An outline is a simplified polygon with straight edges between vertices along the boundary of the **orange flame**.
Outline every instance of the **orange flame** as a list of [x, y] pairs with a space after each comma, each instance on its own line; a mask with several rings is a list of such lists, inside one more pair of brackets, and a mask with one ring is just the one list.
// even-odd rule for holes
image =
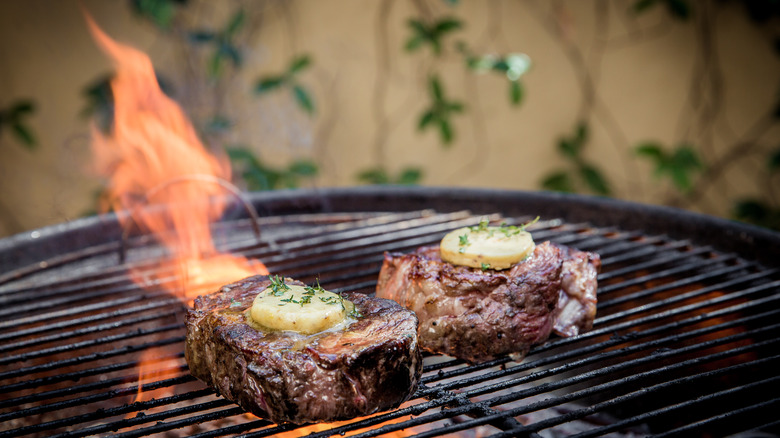
[[109, 202], [116, 211], [127, 211], [130, 216], [119, 215], [124, 228], [130, 227], [129, 220], [153, 234], [165, 245], [177, 261], [173, 278], [161, 279], [161, 274], [133, 273], [137, 282], [169, 285], [169, 289], [188, 299], [212, 287], [232, 282], [251, 275], [269, 273], [264, 265], [238, 256], [217, 253], [211, 238], [210, 224], [220, 217], [225, 207], [219, 186], [208, 181], [229, 180], [231, 175], [228, 160], [220, 161], [209, 153], [197, 137], [195, 130], [181, 108], [160, 90], [150, 58], [140, 51], [112, 40], [100, 29], [89, 15], [85, 13], [91, 33], [99, 45], [114, 61], [117, 73], [111, 83], [115, 108], [113, 133], [106, 137], [93, 128], [93, 146], [98, 172], [110, 177]]

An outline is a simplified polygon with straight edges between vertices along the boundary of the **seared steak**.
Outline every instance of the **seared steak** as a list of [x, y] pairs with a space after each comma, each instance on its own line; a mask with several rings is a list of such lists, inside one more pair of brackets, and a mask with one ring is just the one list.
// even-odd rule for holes
[[438, 247], [423, 247], [410, 254], [386, 254], [378, 279], [377, 296], [392, 299], [415, 312], [420, 320], [420, 344], [428, 351], [450, 355], [472, 362], [484, 362], [508, 353], [516, 360], [522, 359], [531, 347], [546, 340], [553, 329], [565, 336], [590, 327], [595, 313], [595, 273], [600, 264], [598, 256], [544, 242], [536, 246], [530, 257], [506, 270], [479, 269], [454, 265], [441, 260]]
[[[191, 373], [215, 389], [218, 393], [256, 415], [278, 422], [304, 423], [348, 419], [396, 407], [415, 393], [421, 372], [422, 360], [417, 340], [417, 319], [414, 313], [392, 301], [354, 293], [343, 293], [344, 298], [352, 302], [360, 314], [340, 330], [332, 329], [308, 336], [288, 331], [265, 331], [256, 329], [247, 322], [246, 310], [251, 307], [254, 297], [272, 283], [267, 276], [255, 276], [223, 287], [217, 292], [197, 298], [186, 319], [187, 332], [185, 354]], [[287, 278], [286, 284], [303, 284]]]
[[561, 245], [557, 245], [561, 250], [564, 257], [561, 280], [561, 288], [557, 305], [554, 326], [554, 332], [561, 336], [568, 337], [574, 336], [591, 329], [596, 312], [597, 302], [597, 276], [600, 271], [601, 265], [600, 256], [596, 253], [581, 251]]

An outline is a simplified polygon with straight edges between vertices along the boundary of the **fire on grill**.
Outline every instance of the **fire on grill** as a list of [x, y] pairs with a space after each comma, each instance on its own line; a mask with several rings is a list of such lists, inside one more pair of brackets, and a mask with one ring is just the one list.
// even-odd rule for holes
[[[132, 156], [156, 140], [135, 134], [122, 138], [133, 125], [145, 134], [164, 134], [173, 156], [146, 156], [142, 161], [166, 170], [142, 176], [143, 183], [130, 179], [113, 196], [122, 209], [136, 215], [105, 215], [0, 240], [0, 364], [0, 436], [270, 436], [498, 436], [723, 436], [751, 431], [777, 434], [778, 357], [780, 298], [780, 238], [775, 234], [698, 215], [607, 200], [558, 195], [462, 189], [386, 188], [336, 189], [249, 194], [237, 207], [221, 181], [229, 178], [228, 169], [206, 154], [185, 161], [181, 152], [201, 148], [178, 108], [159, 115], [172, 102], [154, 90], [151, 66], [117, 57], [117, 82], [141, 87], [141, 98], [129, 96], [130, 108], [143, 109], [139, 120], [119, 104], [123, 91], [115, 88], [117, 102], [115, 136], [98, 140], [113, 175], [137, 175], [135, 167], [104, 153], [128, 147]], [[337, 292], [374, 293], [384, 252], [407, 253], [439, 242], [448, 232], [486, 220], [520, 227], [540, 215], [532, 230], [534, 239], [599, 254], [603, 266], [598, 278], [598, 311], [592, 330], [569, 338], [554, 337], [532, 348], [520, 363], [505, 355], [477, 364], [426, 352], [419, 387], [407, 402], [395, 409], [338, 423], [306, 425], [278, 424], [251, 415], [192, 376], [184, 357], [184, 319], [189, 299], [255, 273], [275, 272]], [[92, 25], [98, 41], [112, 56], [125, 51]], [[167, 240], [183, 227], [188, 238]], [[211, 263], [227, 260], [231, 267], [224, 271]], [[169, 170], [170, 162], [184, 165], [183, 170]]]

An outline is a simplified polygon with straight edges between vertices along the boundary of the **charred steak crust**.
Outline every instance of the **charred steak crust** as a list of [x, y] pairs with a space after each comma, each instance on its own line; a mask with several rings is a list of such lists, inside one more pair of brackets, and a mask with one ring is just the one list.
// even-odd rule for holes
[[[376, 295], [394, 300], [416, 313], [420, 321], [420, 341], [422, 348], [432, 352], [446, 354], [472, 362], [483, 362], [507, 354], [519, 361], [532, 346], [545, 341], [556, 326], [561, 295], [570, 295], [561, 288], [567, 282], [572, 295], [591, 295], [574, 289], [583, 284], [591, 285], [588, 276], [567, 275], [565, 269], [580, 266], [575, 262], [566, 262], [571, 258], [580, 261], [585, 253], [578, 251], [575, 258], [564, 247], [545, 242], [538, 245], [528, 259], [507, 270], [484, 270], [454, 265], [442, 261], [438, 247], [423, 247], [410, 254], [386, 253], [379, 276]], [[577, 297], [570, 299], [570, 317], [579, 328], [590, 328], [595, 310], [595, 275], [592, 276], [594, 307], [576, 308]], [[590, 317], [590, 322], [578, 319]]]
[[[192, 374], [249, 412], [276, 422], [304, 423], [347, 419], [397, 407], [414, 393], [421, 375], [422, 359], [417, 340], [417, 319], [414, 313], [392, 301], [354, 293], [344, 293], [343, 297], [353, 302], [362, 316], [352, 322], [343, 330], [326, 331], [309, 336], [288, 332], [267, 332], [256, 330], [246, 323], [244, 312], [251, 306], [255, 296], [271, 283], [267, 276], [255, 276], [223, 287], [217, 292], [196, 299], [186, 318], [185, 356]], [[286, 279], [287, 284], [304, 284], [291, 279]]]

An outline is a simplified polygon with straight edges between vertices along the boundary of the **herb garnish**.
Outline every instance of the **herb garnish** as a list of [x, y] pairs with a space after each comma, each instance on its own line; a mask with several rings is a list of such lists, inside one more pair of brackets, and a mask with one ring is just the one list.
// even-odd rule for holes
[[316, 286], [305, 286], [305, 290], [304, 294], [308, 295], [312, 295], [312, 296], [316, 294], [316, 292], [325, 292], [325, 290], [321, 287], [319, 283], [319, 279], [317, 277], [316, 282]]
[[355, 318], [361, 318], [363, 317], [362, 313], [358, 310], [356, 306], [353, 305], [352, 309], [349, 313], [348, 316]]
[[482, 231], [487, 231], [488, 229], [489, 222], [487, 218], [482, 218], [477, 226], [475, 226], [469, 227], [471, 231], [475, 232]]
[[464, 234], [459, 236], [459, 251], [460, 253], [464, 253], [466, 248], [470, 243], [468, 240], [468, 234]]
[[284, 278], [277, 275], [278, 276], [271, 276], [270, 279], [271, 283], [270, 288], [274, 296], [283, 296], [285, 291], [290, 290], [290, 288], [285, 282]]
[[[289, 303], [300, 304], [300, 302], [294, 299], [294, 295], [291, 293], [290, 297], [286, 299], [281, 299], [280, 301], [284, 303]], [[279, 304], [280, 306], [285, 304]]]
[[231, 298], [230, 308], [231, 307], [236, 307], [241, 305], [242, 303], [238, 301], [233, 298]]
[[481, 270], [484, 271], [485, 271], [491, 268], [491, 267], [489, 263], [481, 263]]

